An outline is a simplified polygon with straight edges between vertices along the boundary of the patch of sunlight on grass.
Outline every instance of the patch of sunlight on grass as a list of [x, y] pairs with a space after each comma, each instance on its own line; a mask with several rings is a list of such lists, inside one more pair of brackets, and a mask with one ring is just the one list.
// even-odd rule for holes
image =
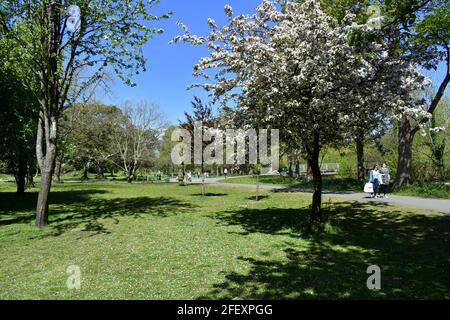
[[314, 289], [312, 288], [307, 288], [304, 290], [302, 291], [307, 295], [314, 296], [316, 294]]

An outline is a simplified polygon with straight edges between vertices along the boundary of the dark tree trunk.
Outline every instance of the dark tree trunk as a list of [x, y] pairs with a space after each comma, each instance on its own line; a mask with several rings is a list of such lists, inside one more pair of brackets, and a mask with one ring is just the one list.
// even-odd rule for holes
[[289, 154], [288, 157], [288, 176], [292, 178], [293, 176], [293, 158], [291, 154]]
[[130, 165], [129, 169], [128, 167], [127, 177], [127, 181], [128, 183], [132, 183], [135, 179], [135, 171], [136, 173], [135, 165]]
[[26, 177], [26, 188], [33, 188], [35, 186], [33, 173], [30, 171], [28, 171]]
[[398, 188], [410, 185], [412, 181], [412, 145], [414, 137], [415, 132], [406, 116], [399, 122], [398, 135], [398, 153], [397, 172], [396, 176], [395, 187]]
[[105, 179], [104, 172], [104, 165], [103, 161], [99, 161], [98, 163], [97, 161], [96, 174], [96, 179], [100, 180], [104, 180]]
[[362, 182], [365, 181], [365, 170], [364, 161], [365, 163], [364, 154], [364, 146], [365, 142], [364, 131], [360, 130], [358, 130], [356, 134], [356, 138], [355, 140], [356, 144], [357, 162], [357, 177], [358, 181]]
[[39, 192], [38, 196], [36, 216], [36, 226], [40, 228], [45, 227], [48, 223], [48, 218], [49, 196], [51, 187], [52, 179], [52, 172], [48, 170], [41, 170], [41, 180]]
[[16, 193], [20, 195], [24, 194], [25, 192], [26, 179], [27, 165], [25, 161], [21, 160], [19, 160], [18, 164], [18, 168], [17, 172], [15, 176], [16, 181], [17, 189]]
[[256, 201], [259, 201], [259, 174], [257, 174], [256, 179], [256, 185], [257, 183], [256, 190]]
[[298, 157], [295, 161], [295, 173], [298, 178], [300, 175], [300, 163]]
[[90, 166], [90, 160], [86, 160], [84, 163], [83, 172], [83, 174], [81, 178], [83, 180], [87, 180], [89, 179], [88, 174]]
[[54, 183], [61, 183], [61, 179], [60, 177], [61, 173], [61, 169], [62, 163], [61, 165], [61, 160], [57, 157], [55, 161], [55, 165], [54, 169], [53, 180]]
[[[52, 182], [52, 178], [55, 164], [56, 154], [57, 132], [57, 118], [53, 115], [51, 115], [41, 110], [39, 114], [36, 147], [36, 154], [41, 173], [41, 179], [37, 202], [36, 215], [36, 226], [42, 228], [48, 224], [48, 218], [49, 196]], [[41, 106], [46, 106], [46, 102], [41, 102]]]
[[312, 174], [313, 194], [311, 211], [310, 215], [309, 228], [311, 228], [314, 223], [322, 219], [321, 205], [322, 195], [322, 177], [320, 167], [319, 157], [320, 153], [320, 147], [319, 134], [315, 132], [313, 140], [313, 144], [310, 149], [309, 147], [308, 162]]

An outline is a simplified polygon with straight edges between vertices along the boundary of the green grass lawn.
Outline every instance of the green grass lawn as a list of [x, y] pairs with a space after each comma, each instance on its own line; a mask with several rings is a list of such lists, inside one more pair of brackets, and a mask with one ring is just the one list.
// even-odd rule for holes
[[[280, 176], [268, 176], [264, 175], [259, 177], [259, 182], [262, 184], [277, 185], [289, 187], [294, 188], [303, 188], [308, 189], [312, 188], [312, 183], [304, 179], [296, 179], [288, 177]], [[363, 187], [359, 182], [353, 179], [341, 179], [332, 177], [328, 177], [324, 176], [323, 179], [323, 190], [346, 191], [350, 191], [361, 192], [361, 188]], [[242, 177], [238, 177], [221, 180], [221, 182], [231, 183], [252, 184], [256, 184], [256, 176], [246, 176]]]
[[[419, 182], [407, 187], [397, 190], [391, 190], [394, 194], [411, 196], [450, 199], [450, 185], [439, 183], [431, 183]], [[363, 192], [364, 185], [354, 179], [351, 179], [323, 176], [323, 190], [340, 191], [344, 191]], [[259, 180], [261, 184], [277, 185], [296, 188], [312, 189], [312, 183], [304, 179], [297, 179], [280, 176], [260, 176]], [[221, 180], [221, 182], [247, 184], [256, 184], [256, 176], [246, 176]]]
[[[225, 299], [352, 298], [450, 298], [450, 215], [377, 204], [346, 202], [324, 198], [328, 221], [325, 232], [321, 236], [303, 237], [301, 225], [308, 214], [310, 195], [262, 191], [262, 201], [252, 201], [255, 194], [253, 190], [207, 185], [207, 196], [202, 198], [200, 186], [194, 185], [184, 187], [174, 184], [148, 185], [109, 183], [62, 184], [52, 188], [50, 226], [42, 230], [35, 229], [33, 213], [37, 194], [32, 191], [21, 197], [15, 195], [14, 183], [0, 183], [0, 299]], [[367, 267], [374, 264], [380, 265], [382, 291], [367, 290]], [[68, 290], [66, 268], [75, 264], [81, 268], [81, 290]]]

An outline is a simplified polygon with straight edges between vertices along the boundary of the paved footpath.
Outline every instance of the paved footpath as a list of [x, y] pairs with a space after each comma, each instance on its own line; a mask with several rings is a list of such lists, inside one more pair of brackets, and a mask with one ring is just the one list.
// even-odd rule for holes
[[[406, 196], [388, 195], [388, 198], [384, 198], [372, 199], [367, 193], [341, 192], [325, 191], [324, 189], [323, 193], [324, 197], [328, 195], [333, 197], [359, 201], [364, 202], [387, 203], [402, 206], [441, 212], [446, 213], [450, 213], [450, 200], [444, 199], [439, 199], [425, 198]], [[312, 193], [312, 191], [307, 189], [286, 188], [282, 186], [261, 184], [260, 189], [272, 190], [280, 192], [295, 192]], [[256, 188], [256, 185], [247, 184], [229, 183], [220, 182], [224, 178], [208, 178], [205, 182], [209, 184], [218, 184], [231, 187], [250, 188]], [[194, 179], [193, 183], [199, 183], [201, 180]]]

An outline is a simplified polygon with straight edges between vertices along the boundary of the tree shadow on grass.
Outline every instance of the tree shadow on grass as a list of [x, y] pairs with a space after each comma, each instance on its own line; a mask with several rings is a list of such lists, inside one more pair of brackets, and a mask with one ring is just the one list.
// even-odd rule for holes
[[101, 222], [105, 219], [110, 219], [117, 224], [120, 217], [145, 218], [147, 216], [151, 216], [163, 218], [173, 216], [184, 212], [189, 209], [194, 207], [192, 204], [168, 197], [138, 197], [136, 198], [91, 199], [80, 204], [80, 206], [69, 208], [64, 207], [59, 209], [53, 209], [50, 217], [50, 223], [56, 231], [52, 235], [57, 236], [68, 230], [83, 226], [82, 231], [91, 231], [93, 235], [103, 233], [110, 233]]
[[297, 238], [299, 237], [302, 231], [302, 226], [305, 220], [307, 209], [281, 209], [277, 208], [257, 209], [243, 208], [245, 209], [234, 211], [227, 211], [223, 213], [220, 213], [214, 217], [219, 220], [221, 224], [230, 225], [236, 225], [241, 226], [244, 230], [239, 234], [244, 235], [257, 232], [280, 235], [291, 235]]
[[225, 193], [212, 193], [208, 192], [210, 193], [205, 193], [204, 195], [201, 193], [191, 194], [191, 196], [200, 197], [204, 196], [207, 197], [223, 197], [229, 195]]
[[[143, 218], [146, 216], [167, 217], [179, 214], [193, 207], [192, 204], [169, 197], [148, 197], [126, 198], [98, 199], [92, 199], [91, 195], [108, 192], [103, 190], [82, 190], [78, 191], [52, 192], [50, 202], [49, 224], [50, 232], [38, 236], [41, 237], [50, 236], [58, 236], [65, 232], [76, 228], [82, 231], [87, 231], [92, 232], [92, 235], [109, 232], [103, 223], [104, 219], [112, 219], [114, 223], [119, 223], [119, 218], [124, 217]], [[37, 195], [29, 193], [26, 200], [20, 203], [10, 204], [7, 207], [0, 210], [0, 225], [7, 225], [17, 223], [24, 223], [28, 224], [35, 220], [34, 211], [36, 203]], [[12, 196], [0, 193], [0, 200]]]
[[[27, 192], [21, 196], [13, 192], [0, 192], [0, 226], [18, 223], [28, 223], [34, 220], [35, 216], [35, 212], [38, 194], [37, 192]], [[82, 203], [89, 200], [91, 196], [98, 194], [104, 194], [108, 192], [100, 189], [91, 189], [87, 190], [67, 191], [59, 191], [51, 192], [50, 199], [50, 205], [72, 205], [78, 203]]]
[[[333, 231], [324, 234], [320, 237], [307, 240], [307, 245], [300, 245], [295, 241], [283, 241], [284, 258], [278, 259], [247, 257], [238, 257], [249, 265], [249, 271], [243, 273], [229, 272], [224, 275], [225, 279], [200, 299], [338, 299], [342, 298], [353, 299], [388, 298], [393, 299], [450, 299], [450, 215], [419, 214], [391, 209], [378, 210], [385, 206], [355, 202], [338, 204], [328, 209], [329, 223]], [[260, 210], [243, 210], [225, 213], [219, 216], [220, 224], [233, 225], [241, 225], [246, 234], [256, 232], [277, 235], [283, 234], [293, 236], [300, 231], [299, 226], [308, 210], [271, 208]], [[381, 291], [374, 291], [367, 289], [366, 282], [369, 276], [366, 272], [369, 265], [378, 265], [381, 269]]]
[[267, 195], [260, 195], [258, 196], [258, 200], [256, 200], [256, 194], [255, 196], [251, 196], [246, 199], [254, 201], [259, 201], [269, 198], [269, 196]]

